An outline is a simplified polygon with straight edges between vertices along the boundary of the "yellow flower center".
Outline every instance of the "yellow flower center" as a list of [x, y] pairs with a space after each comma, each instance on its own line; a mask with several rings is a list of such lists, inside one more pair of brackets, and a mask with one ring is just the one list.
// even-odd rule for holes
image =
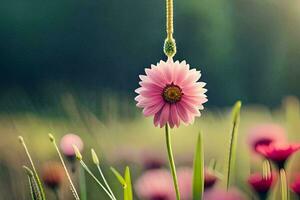
[[181, 100], [183, 94], [181, 88], [178, 86], [173, 84], [173, 83], [169, 85], [168, 85], [164, 88], [163, 93], [162, 95], [165, 101], [169, 103], [175, 103]]

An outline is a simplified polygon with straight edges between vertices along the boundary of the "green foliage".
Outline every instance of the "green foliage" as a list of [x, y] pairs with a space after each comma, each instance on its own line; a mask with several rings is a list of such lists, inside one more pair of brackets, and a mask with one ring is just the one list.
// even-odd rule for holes
[[46, 199], [43, 187], [41, 182], [34, 164], [32, 159], [25, 142], [22, 136], [20, 136], [18, 137], [19, 141], [23, 147], [28, 158], [30, 162], [32, 169], [32, 170], [25, 166], [24, 168], [29, 175], [30, 175], [31, 179], [29, 179], [31, 184], [31, 187], [35, 186], [37, 190], [36, 191], [38, 195], [37, 198], [42, 200], [46, 200]]
[[120, 183], [123, 187], [124, 196], [124, 200], [133, 200], [133, 196], [132, 189], [131, 179], [130, 170], [128, 166], [127, 166], [125, 170], [124, 178], [115, 168], [111, 167], [111, 169], [113, 173], [116, 177]]
[[128, 186], [127, 185], [125, 179], [123, 177], [115, 168], [111, 167], [111, 170], [116, 177], [119, 182], [120, 182], [124, 189]]
[[193, 175], [193, 200], [202, 200], [203, 196], [204, 186], [204, 157], [203, 142], [202, 135], [203, 134], [199, 133], [195, 151], [194, 159], [194, 163], [193, 170], [194, 170]]
[[124, 175], [127, 187], [126, 186], [124, 193], [124, 197], [126, 194], [126, 200], [131, 200], [133, 199], [132, 188], [131, 179], [130, 170], [128, 166], [126, 166], [125, 173], [125, 175]]
[[33, 171], [29, 168], [25, 166], [23, 166], [23, 170], [24, 169], [29, 181], [30, 191], [32, 200], [43, 200], [43, 196], [39, 187], [38, 181], [37, 181]]
[[87, 200], [87, 194], [86, 183], [85, 172], [82, 166], [80, 166], [79, 169], [79, 179], [80, 195], [80, 199], [83, 200]]
[[230, 144], [229, 148], [228, 159], [226, 165], [226, 176], [227, 174], [226, 185], [227, 189], [229, 189], [231, 183], [232, 173], [234, 170], [236, 158], [236, 154], [237, 138], [239, 124], [240, 114], [241, 105], [241, 101], [238, 101], [234, 106], [232, 112], [232, 118], [233, 116], [232, 124], [232, 128], [230, 136]]

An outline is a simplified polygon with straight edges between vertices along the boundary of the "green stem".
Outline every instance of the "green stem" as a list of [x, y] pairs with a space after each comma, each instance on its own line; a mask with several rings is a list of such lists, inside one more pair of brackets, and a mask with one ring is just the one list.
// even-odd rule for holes
[[79, 169], [79, 178], [80, 192], [80, 196], [82, 200], [87, 200], [87, 196], [86, 183], [85, 172], [82, 166], [80, 166]]
[[77, 192], [72, 180], [68, 171], [66, 165], [62, 156], [56, 143], [54, 136], [51, 134], [49, 134], [50, 141], [51, 141], [55, 148], [55, 150], [56, 150], [60, 160], [64, 169], [68, 180], [70, 185], [70, 189], [73, 195], [76, 200], [80, 200], [80, 198]]
[[80, 159], [80, 163], [82, 166], [86, 171], [95, 181], [105, 192], [109, 197], [111, 200], [115, 200], [114, 199], [110, 193], [101, 183], [96, 177], [90, 170], [85, 163], [81, 160]]
[[60, 200], [59, 195], [59, 190], [60, 189], [56, 188], [54, 189], [53, 189], [56, 200]]
[[280, 174], [281, 190], [281, 200], [288, 200], [288, 185], [287, 180], [286, 173], [284, 169], [280, 169]]
[[19, 136], [19, 140], [21, 143], [29, 160], [33, 170], [35, 178], [36, 178], [39, 190], [40, 190], [42, 196], [42, 200], [46, 200], [45, 194], [43, 188], [42, 184], [39, 177], [36, 169], [32, 159], [25, 142], [22, 136]]
[[116, 200], [116, 198], [109, 185], [107, 182], [107, 181], [103, 173], [102, 172], [100, 165], [97, 165], [98, 170], [104, 182], [104, 183], [112, 196], [114, 200]]
[[176, 172], [176, 169], [173, 155], [171, 143], [170, 133], [168, 124], [166, 124], [165, 127], [166, 141], [168, 156], [170, 167], [172, 175], [174, 186], [176, 193], [176, 199], [179, 200], [180, 200], [180, 195], [178, 183]]

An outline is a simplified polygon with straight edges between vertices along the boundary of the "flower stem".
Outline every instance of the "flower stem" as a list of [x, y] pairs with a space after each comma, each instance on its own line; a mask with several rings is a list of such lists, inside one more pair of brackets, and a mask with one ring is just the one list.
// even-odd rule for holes
[[288, 185], [287, 180], [286, 173], [284, 169], [282, 169], [280, 170], [280, 174], [281, 190], [281, 199], [284, 200], [288, 200]]
[[83, 168], [83, 167], [80, 166], [79, 169], [79, 178], [80, 194], [81, 200], [87, 200], [87, 196], [86, 181], [85, 172]]
[[97, 165], [98, 170], [104, 182], [104, 183], [109, 191], [111, 195], [113, 198], [114, 199], [116, 200], [116, 196], [115, 198], [114, 194], [111, 189], [108, 183], [107, 182], [106, 178], [105, 177], [102, 172], [100, 165]]
[[78, 194], [71, 178], [64, 161], [62, 156], [56, 143], [54, 136], [51, 134], [49, 134], [49, 138], [52, 143], [54, 146], [55, 150], [56, 150], [60, 160], [64, 169], [68, 180], [70, 185], [70, 189], [73, 195], [76, 200], [80, 200], [80, 198]]
[[43, 200], [45, 200], [46, 199], [42, 184], [39, 177], [36, 169], [32, 159], [25, 142], [22, 136], [19, 136], [19, 140], [22, 145], [29, 160], [33, 170], [34, 174], [35, 177], [38, 185], [38, 187], [41, 193], [42, 199]]
[[102, 184], [90, 170], [84, 162], [83, 160], [80, 160], [80, 163], [82, 166], [86, 171], [95, 181], [104, 191], [109, 197], [111, 200], [115, 200], [110, 193]]
[[57, 188], [53, 189], [53, 190], [56, 200], [60, 200], [59, 196], [59, 192], [58, 188]]
[[170, 167], [172, 175], [174, 186], [176, 194], [176, 199], [179, 200], [180, 200], [180, 195], [178, 183], [176, 172], [176, 169], [173, 155], [171, 143], [170, 133], [168, 124], [166, 124], [165, 127], [166, 141], [168, 156]]

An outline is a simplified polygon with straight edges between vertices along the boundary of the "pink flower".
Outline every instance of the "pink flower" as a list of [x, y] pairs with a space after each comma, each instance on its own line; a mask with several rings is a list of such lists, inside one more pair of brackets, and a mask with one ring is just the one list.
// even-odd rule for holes
[[272, 173], [271, 176], [267, 177], [263, 177], [260, 173], [254, 173], [249, 176], [248, 181], [249, 185], [251, 185], [254, 190], [255, 191], [256, 191], [258, 195], [264, 198], [265, 197], [266, 197], [269, 191], [272, 186], [276, 181], [276, 177], [275, 173]]
[[138, 199], [151, 200], [174, 200], [173, 196], [173, 192], [174, 190], [172, 186], [173, 183], [170, 175], [169, 171], [168, 171], [164, 169], [156, 169], [152, 170], [149, 170], [144, 173], [137, 181], [135, 185], [135, 189], [138, 197], [140, 198]]
[[[192, 169], [188, 167], [182, 167], [177, 170], [177, 173], [178, 181], [181, 197], [183, 199], [187, 199], [185, 200], [192, 199], [192, 189], [193, 173], [193, 169]], [[206, 168], [204, 171], [204, 187], [205, 191], [208, 189], [213, 188], [218, 179], [214, 172], [211, 170]], [[175, 193], [174, 195], [174, 199], [176, 199]]]
[[78, 135], [72, 134], [67, 134], [61, 139], [60, 144], [61, 149], [63, 153], [63, 154], [69, 158], [75, 158], [75, 153], [73, 147], [73, 145], [76, 145], [78, 147], [79, 151], [82, 151], [83, 149], [83, 143], [81, 139]]
[[250, 147], [255, 153], [256, 151], [257, 146], [264, 145], [269, 145], [274, 142], [276, 143], [279, 142], [286, 142], [286, 134], [284, 129], [280, 126], [276, 124], [261, 124], [251, 129], [249, 132], [247, 140]]
[[291, 190], [295, 193], [300, 197], [300, 174], [299, 174], [294, 177], [296, 177], [293, 181], [290, 186]]
[[[179, 187], [181, 198], [182, 199], [187, 199], [185, 200], [192, 199], [192, 187], [193, 175], [193, 171], [191, 168], [187, 167], [182, 167], [177, 170], [177, 174]], [[173, 193], [173, 199], [175, 200], [176, 198], [175, 193]]]
[[214, 172], [208, 169], [205, 169], [204, 174], [205, 179], [204, 182], [204, 186], [205, 190], [211, 188], [215, 185], [218, 180], [218, 178]]
[[58, 189], [58, 188], [62, 183], [64, 179], [65, 173], [64, 175], [64, 170], [61, 164], [56, 162], [49, 162], [44, 165], [42, 169], [42, 176], [41, 176], [43, 181], [49, 188], [54, 189]]
[[264, 145], [261, 145], [256, 148], [258, 153], [259, 153], [265, 157], [265, 158], [273, 161], [277, 166], [280, 169], [284, 168], [284, 166], [288, 158], [294, 153], [300, 149], [300, 144], [279, 143], [278, 143], [272, 143], [268, 146]]
[[207, 84], [203, 82], [196, 82], [200, 79], [201, 75], [200, 71], [196, 71], [195, 69], [190, 69], [190, 66], [184, 61], [180, 63], [178, 61], [174, 62], [169, 58], [167, 62], [161, 61], [156, 66], [152, 64], [150, 68], [145, 69], [146, 75], [140, 75], [141, 82], [139, 83], [141, 87], [135, 90], [139, 95], [135, 98], [138, 107], [143, 108], [143, 114], [146, 116], [154, 116], [154, 125], [162, 127], [168, 123], [171, 128], [179, 126], [181, 121], [186, 124], [193, 124], [194, 118], [201, 115], [199, 110], [204, 109], [203, 105], [207, 100], [205, 93], [207, 90], [203, 87]]
[[245, 196], [237, 189], [235, 188], [231, 188], [227, 191], [222, 189], [215, 188], [215, 189], [208, 190], [204, 192], [204, 200], [246, 200]]
[[144, 169], [148, 170], [162, 168], [165, 164], [166, 162], [163, 156], [160, 154], [156, 152], [150, 151], [144, 150], [146, 151], [141, 152], [139, 156], [139, 161], [141, 161], [141, 163]]

